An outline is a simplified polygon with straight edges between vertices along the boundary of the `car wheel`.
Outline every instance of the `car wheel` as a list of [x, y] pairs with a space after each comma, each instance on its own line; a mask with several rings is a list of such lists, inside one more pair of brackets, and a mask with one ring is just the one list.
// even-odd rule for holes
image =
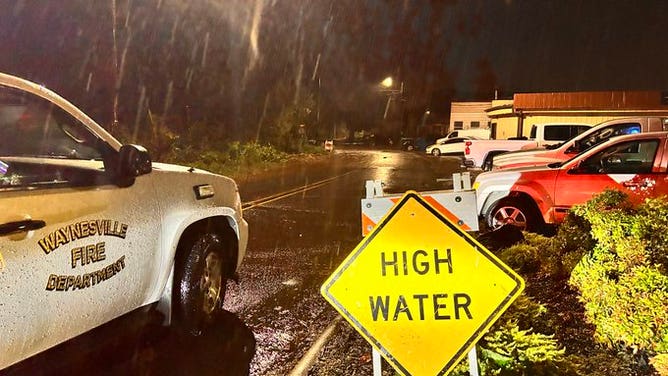
[[439, 149], [437, 148], [433, 149], [432, 148], [431, 154], [434, 156], [440, 156], [440, 154], [441, 154]]
[[534, 209], [524, 201], [519, 199], [506, 199], [498, 203], [490, 213], [488, 217], [488, 225], [492, 230], [496, 230], [504, 225], [509, 224], [516, 226], [523, 230], [530, 231], [535, 231], [539, 229], [542, 221], [542, 219]]
[[211, 233], [199, 234], [183, 244], [176, 266], [174, 284], [174, 318], [177, 325], [186, 332], [195, 335], [200, 335], [222, 309], [222, 304], [225, 297], [227, 280], [224, 253], [225, 249], [223, 241], [218, 234]]
[[407, 151], [412, 151], [414, 150], [414, 146], [412, 145], [408, 145], [406, 148]]

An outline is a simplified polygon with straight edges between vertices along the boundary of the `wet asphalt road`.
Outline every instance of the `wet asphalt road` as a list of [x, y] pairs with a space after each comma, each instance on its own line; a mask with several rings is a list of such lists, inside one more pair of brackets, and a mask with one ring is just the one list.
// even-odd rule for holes
[[[289, 196], [247, 209], [243, 215], [249, 223], [250, 235], [246, 258], [240, 271], [240, 283], [229, 282], [224, 312], [212, 330], [200, 337], [184, 337], [160, 325], [163, 317], [151, 307], [133, 312], [98, 329], [3, 371], [0, 375], [44, 375], [93, 373], [100, 375], [288, 375], [323, 331], [339, 316], [319, 294], [320, 285], [361, 240], [360, 200], [365, 193], [364, 181], [378, 179], [383, 180], [385, 193], [397, 193], [411, 189], [420, 191], [452, 188], [451, 181], [436, 181], [441, 178], [450, 179], [452, 172], [460, 172], [459, 159], [452, 157], [437, 158], [419, 153], [394, 150], [339, 150], [320, 158], [308, 158], [259, 175], [237, 177], [243, 202], [248, 202], [299, 187], [305, 188]], [[334, 328], [334, 333], [307, 374], [313, 375], [348, 375], [372, 373], [370, 346], [342, 319]], [[308, 186], [326, 179], [332, 180], [313, 189]], [[383, 374], [393, 374], [386, 365]]]
[[[251, 375], [288, 375], [298, 361], [303, 356], [319, 335], [338, 315], [319, 294], [320, 285], [361, 240], [360, 200], [365, 193], [365, 180], [381, 179], [384, 183], [386, 192], [403, 192], [409, 189], [420, 191], [451, 188], [451, 181], [439, 182], [438, 178], [451, 178], [452, 173], [460, 171], [459, 160], [453, 157], [438, 158], [417, 153], [394, 151], [345, 150], [326, 157], [322, 163], [304, 163], [287, 169], [267, 182], [257, 183], [239, 181], [243, 201], [267, 195], [261, 192], [275, 192], [333, 177], [338, 177], [322, 187], [304, 192], [244, 212], [251, 230], [248, 253], [241, 271], [241, 283], [231, 287], [225, 307], [238, 315], [254, 334], [257, 345], [250, 369]], [[311, 374], [334, 375], [371, 374], [370, 346], [343, 321], [337, 325], [333, 338], [311, 370]]]

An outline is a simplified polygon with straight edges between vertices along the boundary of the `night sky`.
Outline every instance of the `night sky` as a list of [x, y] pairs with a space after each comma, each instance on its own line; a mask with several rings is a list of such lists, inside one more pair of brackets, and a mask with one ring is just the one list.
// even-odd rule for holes
[[496, 89], [503, 98], [519, 92], [668, 89], [668, 38], [664, 32], [668, 1], [409, 0], [0, 0], [3, 10], [0, 14], [0, 70], [40, 82], [60, 92], [105, 124], [113, 117], [113, 97], [120, 98], [116, 116], [122, 124], [142, 123], [140, 115], [148, 110], [175, 119], [176, 124], [197, 121], [213, 122], [239, 138], [252, 137], [261, 123], [271, 124], [289, 106], [308, 108], [312, 124], [314, 113], [320, 114], [318, 127], [324, 131], [344, 122], [351, 128], [367, 128], [378, 122], [386, 101], [377, 84], [387, 75], [404, 84], [408, 122], [418, 122], [427, 107], [436, 115], [447, 116], [450, 100], [490, 100]]
[[[668, 85], [668, 75], [665, 68], [665, 62], [668, 57], [668, 37], [665, 31], [665, 16], [668, 10], [668, 4], [664, 1], [534, 1], [480, 2], [480, 33], [469, 43], [461, 39], [455, 49], [470, 58], [486, 55], [490, 60], [501, 87], [519, 91], [560, 91], [634, 89], [665, 89]], [[457, 53], [453, 53], [454, 63], [460, 67], [463, 76], [469, 76], [476, 73], [466, 71]]]

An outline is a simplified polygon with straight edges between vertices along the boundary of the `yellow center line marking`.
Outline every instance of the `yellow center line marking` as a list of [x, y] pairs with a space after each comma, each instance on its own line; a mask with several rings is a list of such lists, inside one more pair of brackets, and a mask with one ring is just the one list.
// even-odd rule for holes
[[309, 190], [315, 189], [325, 185], [339, 178], [348, 175], [354, 171], [349, 171], [349, 172], [326, 179], [310, 184], [306, 184], [302, 187], [298, 187], [279, 193], [271, 195], [261, 199], [255, 200], [248, 202], [242, 204], [242, 209], [247, 210], [291, 196], [300, 193], [304, 193]]

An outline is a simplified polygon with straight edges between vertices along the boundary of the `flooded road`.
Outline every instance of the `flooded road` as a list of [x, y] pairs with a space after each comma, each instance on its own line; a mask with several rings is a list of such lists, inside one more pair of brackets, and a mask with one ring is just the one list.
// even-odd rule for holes
[[[238, 282], [230, 281], [224, 306], [227, 310], [207, 333], [198, 337], [181, 336], [162, 324], [164, 317], [153, 307], [138, 310], [44, 353], [2, 371], [0, 375], [47, 375], [92, 373], [104, 375], [290, 375], [294, 374], [329, 375], [371, 374], [371, 348], [334, 310], [320, 295], [319, 290], [322, 283], [361, 240], [360, 200], [365, 193], [365, 180], [382, 180], [386, 193], [397, 193], [412, 189], [420, 191], [451, 188], [451, 173], [460, 171], [458, 159], [450, 157], [438, 158], [415, 152], [371, 150], [338, 150], [332, 154], [291, 163], [259, 175], [237, 178], [244, 207], [244, 216], [249, 223], [250, 239]], [[394, 374], [386, 365], [383, 374]], [[304, 359], [310, 348], [315, 354]], [[320, 339], [320, 346], [312, 347]]]

